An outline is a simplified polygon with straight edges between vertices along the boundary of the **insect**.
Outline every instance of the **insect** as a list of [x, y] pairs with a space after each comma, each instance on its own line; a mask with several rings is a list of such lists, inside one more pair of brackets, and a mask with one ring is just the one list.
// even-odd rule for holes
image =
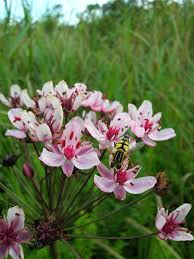
[[129, 159], [129, 155], [135, 150], [141, 147], [142, 147], [142, 143], [138, 143], [138, 145], [135, 141], [131, 141], [131, 139], [129, 135], [125, 135], [122, 139], [115, 143], [113, 148], [110, 152], [110, 164], [111, 168], [121, 169], [124, 166], [128, 163]]

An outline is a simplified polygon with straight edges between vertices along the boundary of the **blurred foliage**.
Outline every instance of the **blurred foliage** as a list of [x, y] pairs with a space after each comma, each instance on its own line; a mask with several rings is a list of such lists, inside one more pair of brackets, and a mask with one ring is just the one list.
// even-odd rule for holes
[[[64, 78], [70, 85], [78, 81], [85, 82], [90, 89], [100, 89], [112, 100], [116, 99], [120, 101], [127, 107], [128, 102], [132, 102], [138, 105], [146, 98], [153, 102], [154, 111], [161, 111], [163, 115], [163, 127], [173, 127], [178, 135], [175, 139], [162, 143], [153, 149], [146, 148], [134, 156], [134, 160], [142, 165], [142, 174], [154, 174], [159, 171], [164, 171], [168, 174], [171, 184], [169, 193], [162, 200], [165, 206], [173, 209], [184, 201], [193, 204], [194, 186], [194, 168], [193, 163], [194, 149], [193, 130], [194, 70], [194, 5], [192, 1], [183, 1], [183, 5], [170, 1], [157, 0], [152, 2], [145, 1], [140, 5], [134, 0], [129, 1], [117, 0], [100, 6], [96, 5], [89, 5], [83, 14], [79, 15], [80, 21], [76, 26], [64, 25], [61, 21], [61, 13], [60, 6], [56, 6], [54, 10], [46, 12], [42, 19], [37, 22], [32, 21], [30, 5], [23, 0], [24, 19], [17, 21], [11, 20], [11, 6], [6, 6], [6, 17], [0, 23], [0, 91], [8, 95], [10, 84], [17, 83], [23, 88], [27, 88], [33, 94], [46, 80], [53, 80], [55, 83]], [[193, 258], [193, 246], [189, 243], [175, 243], [163, 244], [153, 237], [148, 240], [120, 241], [107, 241], [103, 242], [82, 240], [70, 241], [84, 258], [149, 258], [156, 259]], [[84, 231], [99, 235], [132, 235], [137, 232], [144, 233], [145, 228], [154, 230], [154, 223], [156, 211], [156, 199], [152, 196], [142, 201], [134, 208], [125, 210], [104, 221], [88, 226]], [[3, 137], [5, 132], [9, 125], [5, 109], [1, 106], [0, 115], [0, 156], [2, 157], [7, 154], [25, 152], [17, 141]], [[14, 172], [9, 168], [2, 167], [0, 177], [2, 182], [15, 184], [15, 192], [30, 206], [33, 201], [25, 189], [20, 190], [13, 177]], [[90, 220], [117, 207], [121, 204], [113, 198], [108, 199], [89, 216]], [[27, 258], [48, 258], [48, 252], [47, 248], [36, 251], [25, 250]], [[58, 247], [63, 258], [75, 258], [67, 246], [59, 243]], [[188, 217], [188, 226], [194, 229], [194, 210]], [[21, 157], [14, 170], [21, 172], [22, 164], [25, 159]], [[4, 193], [0, 194], [0, 204], [5, 210], [8, 205], [3, 201]], [[128, 217], [135, 219], [139, 225], [131, 224], [127, 221]], [[33, 164], [40, 172], [40, 164], [32, 157]], [[88, 218], [84, 217], [81, 222], [87, 222]], [[36, 213], [39, 209], [35, 207]], [[32, 189], [28, 189], [31, 194]], [[75, 233], [80, 233], [78, 229]]]

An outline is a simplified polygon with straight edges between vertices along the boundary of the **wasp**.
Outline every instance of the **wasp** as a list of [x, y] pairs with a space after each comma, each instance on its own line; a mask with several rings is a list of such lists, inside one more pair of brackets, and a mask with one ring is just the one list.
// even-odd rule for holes
[[141, 146], [142, 148], [142, 144], [138, 142], [138, 146], [133, 140], [132, 142], [130, 136], [126, 135], [122, 138], [122, 139], [115, 143], [113, 148], [110, 152], [110, 164], [111, 168], [121, 169], [123, 167], [128, 164], [129, 159], [129, 155], [135, 150]]

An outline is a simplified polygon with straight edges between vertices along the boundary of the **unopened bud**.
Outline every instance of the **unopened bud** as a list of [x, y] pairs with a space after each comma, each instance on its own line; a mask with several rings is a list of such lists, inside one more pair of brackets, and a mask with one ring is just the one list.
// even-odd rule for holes
[[34, 175], [34, 171], [30, 164], [26, 163], [23, 165], [23, 172], [24, 176], [30, 179], [32, 179]]
[[158, 172], [156, 175], [157, 182], [154, 188], [155, 193], [160, 196], [162, 196], [166, 194], [168, 190], [169, 185], [169, 181], [168, 180], [165, 172]]
[[17, 161], [17, 160], [19, 157], [19, 155], [6, 155], [2, 161], [2, 166], [7, 167], [11, 167], [15, 165]]

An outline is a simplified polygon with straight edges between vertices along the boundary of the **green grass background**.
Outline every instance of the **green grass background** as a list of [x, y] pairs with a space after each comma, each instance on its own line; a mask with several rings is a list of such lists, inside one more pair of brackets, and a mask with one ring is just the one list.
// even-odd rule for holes
[[[194, 168], [193, 164], [194, 154], [193, 126], [194, 90], [194, 4], [190, 1], [184, 1], [184, 5], [157, 0], [147, 6], [137, 6], [135, 1], [126, 2], [118, 0], [105, 5], [101, 8], [96, 5], [88, 7], [84, 14], [80, 15], [80, 23], [76, 26], [71, 26], [60, 24], [60, 8], [45, 13], [41, 20], [36, 23], [32, 22], [29, 5], [24, 1], [25, 16], [21, 21], [17, 22], [10, 21], [10, 13], [8, 7], [6, 19], [0, 21], [0, 91], [8, 95], [10, 84], [17, 83], [32, 94], [48, 80], [52, 80], [56, 83], [64, 78], [70, 86], [77, 82], [85, 82], [90, 89], [101, 90], [109, 99], [121, 101], [126, 109], [129, 102], [140, 105], [143, 100], [148, 99], [153, 103], [154, 110], [163, 112], [162, 127], [173, 127], [178, 135], [175, 139], [161, 143], [155, 149], [147, 148], [136, 155], [134, 159], [142, 165], [142, 174], [154, 174], [159, 171], [165, 171], [171, 183], [169, 193], [161, 199], [166, 207], [174, 208], [184, 202], [193, 203], [194, 187]], [[155, 237], [148, 240], [124, 241], [92, 241], [81, 240], [71, 241], [84, 259], [95, 258], [148, 258], [155, 259], [194, 258], [194, 247], [192, 243], [160, 242]], [[90, 225], [84, 231], [99, 235], [124, 235], [141, 234], [149, 230], [155, 230], [154, 225], [157, 204], [156, 197], [152, 196], [144, 200], [135, 207], [122, 212], [105, 221]], [[20, 149], [18, 142], [4, 137], [5, 130], [10, 126], [7, 117], [5, 108], [1, 105], [0, 116], [0, 154], [1, 158], [8, 153], [13, 153]], [[11, 182], [15, 193], [19, 194], [27, 201], [29, 197], [20, 191], [11, 169], [0, 168], [0, 177], [7, 185]], [[92, 219], [121, 205], [112, 197], [105, 202], [88, 217]], [[25, 248], [26, 258], [48, 258], [48, 252], [47, 248], [36, 251]], [[62, 258], [75, 258], [64, 244], [59, 243], [58, 247]], [[187, 223], [190, 229], [194, 229], [194, 209], [188, 217]], [[5, 209], [4, 194], [0, 194], [1, 207]], [[20, 170], [23, 162], [22, 157], [18, 163], [18, 170]], [[85, 222], [86, 218], [82, 218], [81, 223]], [[100, 11], [101, 17], [95, 14]], [[78, 229], [75, 233], [80, 233]]]

